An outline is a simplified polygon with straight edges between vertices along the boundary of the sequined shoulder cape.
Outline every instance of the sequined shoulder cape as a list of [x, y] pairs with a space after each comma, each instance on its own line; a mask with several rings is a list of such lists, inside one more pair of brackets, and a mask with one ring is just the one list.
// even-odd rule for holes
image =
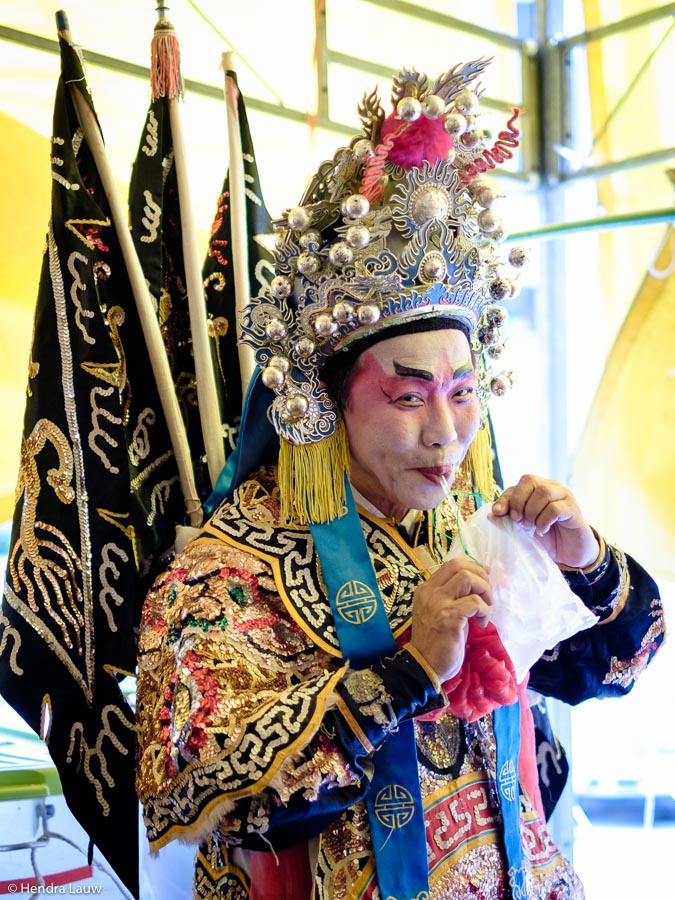
[[[341, 658], [320, 568], [308, 531], [281, 524], [274, 469], [264, 469], [239, 487], [232, 502], [219, 506], [201, 537], [181, 552], [149, 591], [141, 626], [137, 715], [139, 739], [137, 785], [151, 847], [158, 849], [176, 838], [198, 844], [194, 897], [227, 900], [293, 898], [325, 900], [354, 900], [375, 896], [376, 882], [365, 805], [374, 752], [400, 720], [415, 718], [420, 780], [425, 807], [431, 899], [496, 900], [506, 897], [500, 817], [495, 788], [495, 750], [491, 715], [467, 724], [443, 709], [446, 698], [427, 662], [406, 644], [414, 589], [429, 574], [413, 543], [431, 544], [432, 555], [441, 556], [451, 528], [442, 510], [422, 522], [409, 544], [388, 522], [362, 514], [362, 526], [399, 652], [367, 669], [355, 671]], [[552, 649], [532, 669], [530, 687], [575, 704], [588, 697], [626, 693], [663, 638], [663, 621], [656, 587], [639, 565], [610, 547], [595, 573], [565, 573], [573, 589], [600, 618], [600, 624]], [[549, 837], [537, 800], [521, 789], [521, 831], [528, 871], [528, 897], [549, 900], [584, 897], [578, 878]]]

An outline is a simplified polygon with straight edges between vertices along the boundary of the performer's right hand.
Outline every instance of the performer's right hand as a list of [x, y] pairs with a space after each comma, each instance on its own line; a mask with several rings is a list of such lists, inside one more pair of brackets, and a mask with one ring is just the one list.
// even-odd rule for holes
[[413, 602], [411, 644], [421, 653], [436, 672], [442, 682], [454, 677], [460, 669], [464, 658], [469, 618], [474, 617], [485, 625], [493, 599], [487, 573], [480, 565], [466, 558], [457, 558], [446, 562], [423, 584], [416, 589]]

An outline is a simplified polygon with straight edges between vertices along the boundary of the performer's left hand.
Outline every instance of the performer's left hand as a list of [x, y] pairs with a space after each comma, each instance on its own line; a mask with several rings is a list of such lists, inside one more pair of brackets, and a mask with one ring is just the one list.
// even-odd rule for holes
[[572, 492], [564, 484], [532, 475], [523, 475], [517, 484], [505, 490], [492, 507], [492, 513], [496, 516], [508, 516], [525, 527], [534, 530], [534, 536], [546, 550], [555, 563], [571, 568], [582, 569], [592, 565], [598, 558], [600, 547], [593, 531], [585, 519]]

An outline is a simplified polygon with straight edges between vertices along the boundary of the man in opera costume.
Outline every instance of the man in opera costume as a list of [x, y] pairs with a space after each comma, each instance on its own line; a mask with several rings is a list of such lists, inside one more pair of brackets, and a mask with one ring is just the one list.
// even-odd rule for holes
[[[359, 110], [364, 131], [320, 168], [299, 204], [280, 221], [275, 257], [276, 277], [241, 314], [242, 339], [253, 349], [258, 368], [247, 397], [237, 451], [227, 465], [204, 533], [176, 555], [147, 596], [140, 635], [137, 785], [151, 849], [176, 840], [197, 845], [194, 897], [310, 900], [464, 898], [583, 898], [583, 887], [548, 833], [537, 778], [533, 724], [525, 687], [568, 702], [627, 693], [662, 641], [664, 628], [657, 587], [639, 565], [592, 530], [566, 486], [529, 474], [501, 493], [495, 483], [486, 400], [508, 388], [509, 374], [491, 375], [506, 314], [500, 303], [512, 294], [526, 253], [514, 246], [502, 262], [503, 229], [496, 212], [497, 192], [484, 172], [511, 157], [518, 144], [517, 111], [494, 141], [478, 127], [480, 61], [453, 68], [434, 81], [404, 69], [393, 82], [394, 113], [386, 117], [375, 94], [365, 98]], [[482, 537], [500, 535], [507, 545], [496, 557], [470, 543], [471, 524], [483, 510]], [[520, 579], [542, 555], [548, 569], [529, 596]]]

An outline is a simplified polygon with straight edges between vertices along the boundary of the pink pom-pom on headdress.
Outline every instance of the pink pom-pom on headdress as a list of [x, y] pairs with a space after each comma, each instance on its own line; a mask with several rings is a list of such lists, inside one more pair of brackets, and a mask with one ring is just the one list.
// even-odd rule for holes
[[[420, 168], [425, 160], [431, 163], [447, 156], [453, 145], [452, 137], [445, 130], [442, 119], [432, 119], [422, 116], [409, 124], [395, 139], [388, 155], [388, 160], [394, 164], [408, 170], [414, 167]], [[400, 128], [401, 120], [391, 113], [384, 121], [381, 128], [381, 139]]]

